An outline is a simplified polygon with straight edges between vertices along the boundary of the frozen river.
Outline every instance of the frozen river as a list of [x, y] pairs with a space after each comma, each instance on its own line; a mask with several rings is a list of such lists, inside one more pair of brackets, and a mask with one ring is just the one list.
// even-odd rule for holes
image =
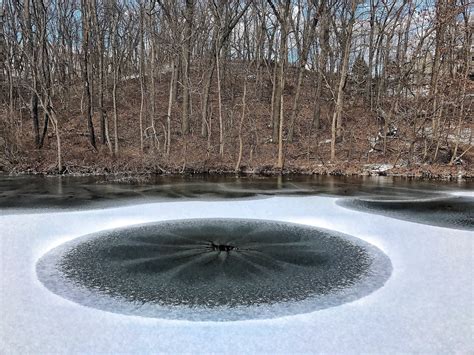
[[[2, 178], [0, 182], [0, 309], [0, 353], [107, 353], [258, 352], [275, 353], [320, 352], [328, 353], [455, 352], [467, 353], [473, 351], [474, 290], [472, 272], [474, 268], [473, 241], [473, 202], [472, 185], [436, 185], [386, 179], [346, 180], [331, 179], [178, 181], [170, 179], [148, 184], [125, 185], [106, 182], [99, 184], [91, 180], [71, 180], [19, 178]], [[219, 312], [226, 312], [226, 308], [209, 309], [212, 317], [201, 317], [205, 307], [192, 312], [185, 306], [168, 307], [156, 313], [145, 311], [129, 312], [113, 304], [105, 306], [83, 298], [89, 294], [70, 296], [68, 292], [76, 286], [57, 279], [38, 278], [38, 261], [65, 245], [72, 245], [85, 235], [152, 222], [197, 219], [236, 219], [288, 222], [315, 231], [330, 231], [352, 245], [360, 246], [372, 260], [384, 260], [381, 267], [370, 270], [374, 277], [323, 293], [324, 307], [318, 297], [245, 305], [243, 313], [233, 317], [219, 317]], [[231, 240], [224, 245], [211, 244], [213, 249], [234, 247]], [[315, 248], [323, 249], [328, 247], [317, 243]], [[282, 269], [282, 273], [298, 269]], [[208, 297], [203, 289], [200, 297]]]

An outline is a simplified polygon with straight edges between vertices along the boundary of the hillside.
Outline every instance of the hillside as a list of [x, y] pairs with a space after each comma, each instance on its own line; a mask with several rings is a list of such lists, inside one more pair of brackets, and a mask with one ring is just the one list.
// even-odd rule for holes
[[[228, 79], [222, 98], [224, 122], [224, 156], [219, 155], [219, 129], [216, 115], [217, 107], [216, 91], [211, 92], [212, 127], [210, 139], [201, 136], [199, 102], [193, 103], [190, 135], [181, 135], [179, 108], [180, 96], [174, 104], [171, 117], [172, 140], [169, 155], [163, 150], [164, 130], [168, 100], [168, 85], [170, 73], [162, 75], [156, 89], [157, 131], [156, 140], [145, 134], [144, 143], [144, 153], [140, 151], [139, 113], [140, 109], [140, 86], [137, 79], [122, 80], [119, 89], [118, 123], [120, 150], [116, 156], [103, 144], [98, 144], [97, 152], [88, 142], [87, 123], [81, 110], [81, 87], [71, 88], [69, 98], [58, 111], [60, 133], [63, 144], [64, 173], [93, 174], [122, 173], [161, 173], [234, 172], [239, 152], [239, 124], [242, 113], [243, 76], [240, 72]], [[437, 160], [433, 160], [435, 146], [425, 148], [425, 138], [419, 132], [414, 140], [413, 122], [401, 116], [395, 117], [391, 123], [397, 130], [396, 135], [387, 138], [386, 154], [383, 153], [383, 140], [374, 141], [383, 129], [383, 124], [377, 114], [368, 110], [362, 98], [351, 99], [344, 107], [344, 120], [343, 135], [336, 145], [337, 160], [330, 161], [331, 126], [330, 121], [331, 106], [328, 92], [322, 93], [325, 103], [322, 107], [321, 125], [318, 130], [313, 123], [312, 100], [314, 86], [309, 71], [303, 84], [300, 107], [296, 118], [293, 143], [284, 138], [284, 154], [285, 160], [283, 172], [327, 174], [396, 174], [427, 177], [472, 176], [472, 151], [467, 151], [457, 164], [449, 164], [456, 138], [454, 126], [449, 132], [450, 137], [440, 144]], [[278, 173], [277, 164], [278, 145], [272, 142], [272, 131], [270, 115], [271, 83], [267, 81], [259, 85], [249, 76], [245, 116], [242, 126], [243, 152], [240, 173]], [[23, 106], [17, 136], [21, 138], [12, 151], [7, 153], [1, 162], [3, 171], [18, 173], [53, 173], [57, 170], [56, 141], [53, 130], [48, 132], [43, 148], [35, 148], [32, 125], [28, 107]], [[288, 117], [293, 105], [295, 79], [289, 72], [285, 94], [284, 111]], [[460, 152], [469, 149], [472, 121], [462, 131]], [[97, 111], [94, 115], [94, 127], [100, 127], [99, 116]], [[112, 111], [111, 99], [106, 99], [106, 108], [108, 112]], [[407, 111], [411, 103], [408, 99], [404, 104]], [[289, 128], [285, 127], [283, 136], [287, 137]], [[429, 122], [424, 125], [427, 131], [431, 128]], [[147, 128], [151, 124], [148, 117]]]
[[260, 1], [216, 1], [87, 2], [47, 3], [37, 0], [29, 0], [22, 3], [7, 2], [0, 11], [0, 170], [13, 173], [106, 174], [111, 173], [224, 173], [387, 174], [430, 177], [473, 177], [472, 132], [473, 128], [474, 69], [472, 40], [473, 20], [468, 3], [443, 1], [427, 4], [391, 0], [378, 7], [375, 2], [345, 1], [322, 2]]

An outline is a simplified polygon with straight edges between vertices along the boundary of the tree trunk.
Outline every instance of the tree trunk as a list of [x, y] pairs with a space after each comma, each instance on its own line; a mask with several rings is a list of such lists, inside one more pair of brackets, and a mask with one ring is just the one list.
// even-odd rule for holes
[[223, 125], [222, 108], [221, 89], [220, 72], [219, 51], [216, 51], [216, 66], [217, 78], [218, 100], [219, 124], [219, 153], [221, 157], [222, 158], [224, 154], [224, 136], [223, 129], [224, 129]]
[[82, 24], [82, 39], [83, 61], [83, 78], [84, 90], [86, 98], [86, 117], [89, 134], [89, 142], [96, 151], [95, 133], [92, 119], [92, 97], [90, 87], [89, 53], [89, 45], [90, 29], [89, 12], [88, 3], [86, 3], [86, 0], [81, 0]]
[[373, 66], [374, 52], [374, 46], [375, 24], [375, 19], [376, 9], [379, 1], [375, 2], [375, 0], [370, 0], [370, 31], [369, 38], [368, 61], [368, 73], [366, 87], [366, 98], [371, 110], [373, 109], [373, 98], [372, 77]]
[[117, 156], [119, 152], [119, 146], [118, 127], [118, 123], [117, 102], [117, 94], [116, 96], [117, 87], [118, 73], [116, 73], [114, 68], [113, 79], [112, 97], [113, 101], [113, 111], [114, 117], [113, 115], [114, 131], [114, 154]]
[[186, 0], [186, 25], [184, 43], [182, 47], [182, 83], [183, 87], [182, 96], [182, 130], [183, 134], [189, 134], [189, 117], [190, 95], [190, 80], [189, 76], [190, 72], [191, 48], [192, 40], [191, 42], [193, 22], [194, 0]]
[[170, 153], [171, 137], [171, 113], [173, 100], [174, 90], [173, 91], [176, 72], [174, 69], [174, 61], [172, 64], [173, 69], [170, 81], [169, 94], [168, 106], [167, 115], [167, 135], [166, 150], [166, 154], [168, 157]]
[[[38, 149], [40, 146], [40, 138], [39, 127], [38, 106], [38, 97], [36, 93], [31, 94], [31, 109], [30, 107], [33, 124], [33, 128], [35, 140], [35, 144]], [[38, 88], [35, 88], [36, 92]]]
[[287, 59], [288, 48], [287, 47], [288, 27], [288, 23], [291, 1], [289, 0], [285, 0], [285, 3], [282, 5], [283, 9], [277, 10], [271, 1], [269, 0], [268, 1], [280, 23], [280, 38], [279, 59], [277, 63], [277, 74], [274, 82], [273, 109], [272, 108], [273, 116], [272, 123], [273, 129], [272, 138], [272, 142], [277, 143], [279, 138], [280, 118], [282, 112], [281, 107], [282, 98], [285, 82], [285, 66]]
[[[299, 55], [299, 64], [297, 86], [293, 104], [288, 132], [288, 141], [293, 143], [295, 121], [298, 113], [299, 99], [304, 75], [308, 58], [310, 46], [313, 41], [314, 34], [317, 23], [318, 22], [316, 17], [311, 19], [312, 12], [307, 9], [306, 11], [308, 12], [306, 17], [304, 26], [303, 39], [296, 38]], [[302, 45], [297, 43], [302, 42]]]
[[326, 5], [326, 1], [322, 1], [321, 4], [320, 14], [321, 18], [319, 32], [320, 52], [318, 60], [317, 82], [316, 86], [315, 101], [315, 105], [314, 109], [313, 116], [312, 126], [316, 128], [317, 130], [321, 128], [321, 111], [322, 93], [323, 79], [325, 76], [329, 50], [329, 10]]
[[331, 160], [334, 161], [335, 159], [335, 144], [336, 138], [342, 136], [342, 112], [344, 100], [344, 88], [347, 76], [350, 52], [352, 36], [353, 25], [355, 20], [355, 12], [357, 4], [357, 0], [352, 0], [351, 8], [351, 12], [346, 34], [345, 35], [345, 46], [342, 60], [342, 64], [336, 99], [335, 108], [333, 116], [332, 125], [331, 154]]
[[139, 69], [140, 91], [141, 95], [140, 100], [139, 126], [140, 142], [140, 151], [142, 155], [144, 152], [144, 144], [143, 135], [144, 137], [143, 128], [143, 120], [145, 101], [146, 92], [145, 85], [145, 77], [144, 72], [145, 60], [144, 31], [144, 9], [141, 8], [140, 19], [140, 56]]
[[235, 173], [239, 172], [242, 159], [243, 151], [243, 142], [242, 133], [243, 123], [245, 118], [246, 106], [246, 97], [247, 87], [247, 83], [245, 80], [244, 84], [242, 102], [242, 112], [239, 127], [239, 150], [238, 159], [235, 168]]
[[283, 150], [283, 126], [284, 116], [283, 101], [284, 99], [282, 94], [280, 97], [280, 107], [279, 122], [279, 126], [278, 147], [278, 158], [277, 167], [281, 170], [283, 170], [284, 163]]
[[[104, 105], [104, 55], [103, 34], [100, 29], [99, 22], [97, 16], [97, 7], [96, 0], [92, 0], [92, 11], [91, 11], [93, 26], [95, 29], [95, 33], [97, 40], [97, 46], [96, 50], [97, 52], [98, 70], [99, 78], [98, 89], [99, 91], [98, 96], [98, 100], [100, 123], [100, 140], [103, 145], [107, 144], [107, 138], [108, 132], [106, 132], [106, 111]], [[111, 149], [110, 151], [111, 155], [112, 153]]]

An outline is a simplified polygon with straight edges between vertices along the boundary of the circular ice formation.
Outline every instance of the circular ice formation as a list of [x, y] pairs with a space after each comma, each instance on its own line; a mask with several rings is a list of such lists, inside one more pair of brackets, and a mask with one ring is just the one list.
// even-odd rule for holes
[[232, 219], [196, 219], [159, 222], [106, 231], [81, 237], [52, 250], [42, 257], [37, 264], [37, 274], [45, 286], [53, 292], [83, 305], [113, 312], [163, 318], [197, 320], [232, 320], [276, 317], [307, 312], [336, 305], [357, 299], [382, 286], [391, 273], [391, 263], [384, 253], [375, 247], [356, 238], [331, 231], [301, 225], [271, 221]]
[[462, 196], [446, 196], [433, 198], [413, 199], [395, 199], [391, 196], [377, 196], [379, 197], [345, 199], [338, 201], [341, 206], [370, 213], [374, 213], [412, 222], [425, 224], [449, 228], [467, 230], [474, 230], [474, 198]]

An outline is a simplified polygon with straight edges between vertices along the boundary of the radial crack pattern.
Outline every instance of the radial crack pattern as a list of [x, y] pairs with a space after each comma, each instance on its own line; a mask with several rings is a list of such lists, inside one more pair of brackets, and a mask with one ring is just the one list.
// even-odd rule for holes
[[229, 307], [276, 304], [289, 301], [297, 302], [313, 296], [328, 295], [347, 289], [370, 277], [372, 272], [373, 254], [362, 243], [354, 242], [354, 238], [330, 231], [293, 224], [270, 221], [231, 219], [198, 219], [160, 222], [101, 232], [80, 238], [61, 247], [61, 251], [54, 252], [55, 257], [48, 259], [47, 253], [39, 263], [38, 273], [47, 286], [56, 287], [57, 281], [45, 282], [41, 265], [50, 264], [65, 283], [90, 290], [103, 296], [132, 303], [165, 306], [205, 307], [210, 308], [222, 306]]

